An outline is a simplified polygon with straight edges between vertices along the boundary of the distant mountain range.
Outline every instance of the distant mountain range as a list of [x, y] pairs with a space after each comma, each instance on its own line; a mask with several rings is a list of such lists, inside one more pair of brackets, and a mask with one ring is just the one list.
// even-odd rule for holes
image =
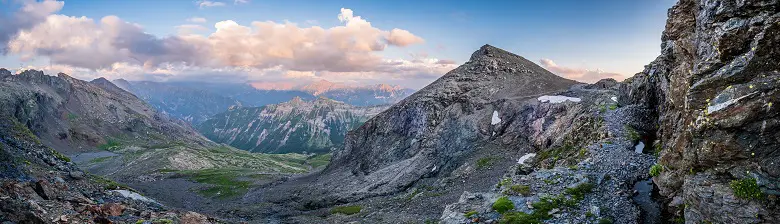
[[305, 101], [298, 96], [288, 102], [260, 107], [237, 108], [217, 115], [197, 125], [197, 129], [208, 138], [216, 142], [228, 144], [237, 148], [253, 152], [276, 153], [287, 153], [294, 152], [298, 153], [327, 152], [334, 147], [342, 145], [347, 132], [359, 126], [367, 120], [390, 106], [385, 105], [360, 107], [321, 97], [312, 101]]
[[234, 107], [256, 107], [285, 102], [297, 97], [306, 101], [314, 100], [321, 96], [356, 106], [369, 106], [395, 103], [414, 93], [415, 90], [386, 84], [356, 86], [330, 82], [325, 80], [303, 85], [295, 85], [287, 83], [217, 83], [175, 82], [169, 83], [145, 81], [128, 81], [120, 79], [112, 81], [119, 87], [133, 93], [161, 112], [194, 124], [198, 124], [219, 113]]

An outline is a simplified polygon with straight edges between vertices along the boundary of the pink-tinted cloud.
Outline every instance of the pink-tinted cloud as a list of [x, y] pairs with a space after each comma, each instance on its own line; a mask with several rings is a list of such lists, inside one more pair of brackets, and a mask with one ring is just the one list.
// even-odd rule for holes
[[541, 59], [540, 62], [541, 65], [548, 70], [556, 74], [565, 78], [588, 83], [594, 83], [602, 79], [608, 78], [612, 78], [620, 81], [626, 78], [622, 75], [617, 73], [606, 72], [599, 70], [591, 70], [579, 68], [571, 68], [557, 65], [555, 62], [549, 59]]
[[[206, 35], [199, 34], [210, 30], [200, 25], [188, 24], [177, 26], [178, 35], [160, 38], [146, 33], [141, 25], [127, 22], [115, 16], [107, 16], [97, 21], [86, 17], [76, 17], [54, 14], [60, 7], [41, 7], [33, 24], [16, 28], [13, 38], [7, 41], [9, 52], [25, 59], [40, 57], [49, 58], [55, 64], [69, 67], [73, 71], [89, 70], [113, 73], [121, 68], [127, 75], [157, 73], [167, 73], [166, 79], [185, 75], [225, 73], [232, 74], [242, 80], [319, 79], [323, 76], [340, 76], [359, 79], [369, 79], [424, 78], [437, 77], [452, 69], [456, 65], [426, 56], [412, 60], [383, 58], [379, 53], [390, 47], [402, 47], [422, 43], [423, 39], [406, 30], [396, 28], [388, 31], [376, 27], [349, 9], [343, 8], [337, 17], [343, 24], [328, 28], [317, 26], [303, 27], [291, 22], [255, 21], [248, 25], [243, 25], [231, 20], [221, 21], [214, 24], [215, 31]], [[213, 4], [203, 0], [198, 4]], [[203, 21], [198, 18], [192, 18], [194, 22]], [[335, 81], [340, 78], [328, 78]]]

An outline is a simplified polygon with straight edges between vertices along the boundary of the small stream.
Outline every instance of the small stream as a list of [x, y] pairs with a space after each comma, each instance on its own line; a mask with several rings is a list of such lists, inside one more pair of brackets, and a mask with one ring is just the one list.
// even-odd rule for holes
[[654, 195], [655, 193], [657, 196], [657, 189], [654, 185], [651, 179], [635, 182], [633, 189], [637, 192], [633, 197], [633, 201], [637, 204], [641, 211], [641, 219], [643, 224], [660, 224], [662, 219], [662, 212], [659, 203], [655, 200]]

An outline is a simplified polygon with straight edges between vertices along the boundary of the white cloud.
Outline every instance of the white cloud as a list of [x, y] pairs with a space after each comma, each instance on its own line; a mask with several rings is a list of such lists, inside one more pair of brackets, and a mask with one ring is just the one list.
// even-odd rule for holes
[[234, 0], [234, 4], [238, 5], [239, 4], [246, 4], [250, 2], [249, 0]]
[[[325, 29], [319, 26], [303, 27], [291, 22], [256, 21], [244, 26], [232, 20], [220, 21], [214, 24], [214, 31], [204, 35], [209, 29], [197, 24], [185, 24], [176, 27], [178, 35], [160, 38], [147, 33], [140, 25], [127, 22], [115, 16], [106, 16], [97, 21], [86, 17], [76, 17], [53, 14], [60, 8], [54, 7], [41, 7], [33, 14], [39, 17], [34, 24], [19, 27], [14, 36], [8, 43], [9, 53], [17, 55], [24, 59], [43, 57], [50, 58], [53, 63], [70, 67], [70, 71], [84, 73], [87, 77], [97, 72], [110, 74], [114, 73], [153, 79], [232, 75], [231, 79], [248, 80], [270, 80], [327, 78], [336, 81], [347, 79], [368, 80], [395, 79], [433, 79], [454, 68], [454, 62], [424, 56], [413, 60], [383, 58], [379, 53], [390, 46], [401, 47], [422, 43], [423, 39], [406, 30], [396, 28], [388, 31], [375, 27], [349, 9], [343, 8], [337, 17], [343, 24]], [[93, 71], [86, 74], [83, 69]]]
[[222, 2], [205, 0], [201, 0], [196, 2], [196, 4], [200, 7], [198, 8], [216, 7], [221, 6], [225, 6], [226, 4]]
[[540, 62], [541, 65], [548, 70], [556, 74], [565, 78], [579, 81], [589, 83], [594, 83], [602, 79], [608, 78], [612, 78], [621, 81], [626, 77], [618, 73], [606, 72], [599, 70], [593, 70], [578, 68], [572, 68], [560, 66], [553, 61], [549, 59], [541, 59]]
[[208, 21], [204, 18], [200, 17], [191, 17], [193, 18], [188, 18], [186, 21], [194, 23], [205, 23]]

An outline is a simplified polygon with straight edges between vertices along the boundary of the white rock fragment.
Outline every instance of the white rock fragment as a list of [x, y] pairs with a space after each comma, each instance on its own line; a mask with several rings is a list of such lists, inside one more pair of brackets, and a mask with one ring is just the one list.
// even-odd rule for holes
[[120, 194], [121, 196], [132, 199], [146, 202], [157, 203], [157, 202], [153, 200], [143, 196], [137, 193], [126, 190], [112, 190], [112, 192], [116, 192]]
[[499, 117], [499, 115], [497, 111], [494, 111], [492, 115], [491, 124], [491, 125], [495, 125], [501, 122], [502, 121]]
[[581, 99], [579, 98], [563, 96], [558, 96], [560, 95], [553, 96], [545, 95], [540, 97], [537, 99], [541, 102], [558, 103], [562, 103], [568, 100], [568, 101], [575, 102], [581, 102]]
[[711, 114], [715, 112], [726, 108], [736, 103], [740, 100], [746, 97], [750, 96], [751, 95], [746, 95], [735, 99], [731, 99], [727, 101], [720, 103], [715, 104], [707, 107], [707, 114]]
[[520, 164], [524, 164], [526, 161], [527, 160], [536, 156], [536, 154], [534, 153], [528, 153], [530, 154], [523, 155], [523, 156], [519, 158], [517, 163]]
[[617, 97], [611, 97], [610, 99], [614, 101], [614, 102], [618, 102]]

